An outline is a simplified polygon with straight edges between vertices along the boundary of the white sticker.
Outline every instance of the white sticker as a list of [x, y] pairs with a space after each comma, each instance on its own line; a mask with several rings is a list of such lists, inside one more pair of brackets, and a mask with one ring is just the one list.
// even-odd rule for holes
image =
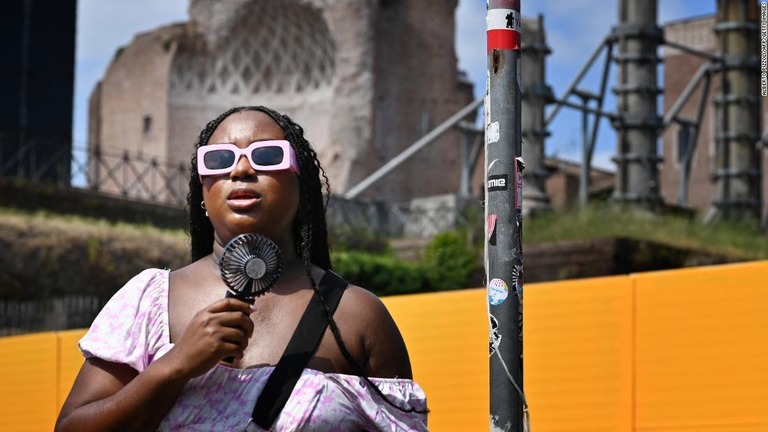
[[502, 336], [499, 330], [499, 324], [497, 319], [493, 315], [489, 314], [489, 357], [493, 355], [497, 350], [501, 344]]
[[499, 122], [497, 121], [489, 124], [487, 131], [487, 137], [488, 143], [495, 143], [499, 141], [500, 137], [500, 131]]
[[507, 298], [509, 294], [508, 286], [503, 280], [498, 278], [495, 278], [490, 281], [488, 288], [488, 300], [491, 305], [497, 306], [503, 303]]
[[488, 9], [486, 18], [487, 30], [506, 30], [521, 31], [521, 15], [519, 11], [511, 9], [496, 8], [492, 9]]

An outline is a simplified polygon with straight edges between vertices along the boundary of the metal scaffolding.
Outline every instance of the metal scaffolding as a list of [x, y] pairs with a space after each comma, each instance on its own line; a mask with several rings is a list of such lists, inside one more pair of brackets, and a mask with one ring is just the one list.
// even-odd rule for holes
[[545, 123], [545, 106], [553, 100], [552, 88], [545, 83], [545, 60], [552, 50], [547, 46], [544, 25], [544, 17], [540, 14], [537, 20], [522, 20], [522, 27], [523, 39], [521, 43], [521, 68], [524, 72], [521, 76], [521, 116], [522, 154], [525, 160], [526, 168], [526, 178], [523, 191], [523, 203], [524, 215], [533, 214], [551, 209], [549, 198], [546, 191], [545, 184], [548, 173], [544, 168], [545, 148], [545, 138], [549, 136]]
[[614, 59], [618, 65], [618, 84], [613, 90], [617, 95], [617, 117], [614, 122], [617, 133], [617, 153], [614, 159], [617, 165], [616, 185], [613, 198], [618, 201], [655, 205], [660, 203], [658, 165], [661, 160], [658, 154], [657, 143], [661, 124], [657, 99], [661, 91], [658, 86], [657, 67], [659, 61], [657, 50], [663, 39], [663, 32], [657, 24], [657, 1], [639, 0], [619, 0], [619, 22], [612, 32], [618, 46], [618, 51]]
[[717, 0], [718, 8], [714, 30], [717, 35], [719, 49], [723, 57], [717, 65], [720, 72], [720, 90], [715, 99], [716, 126], [715, 145], [715, 168], [712, 174], [715, 190], [712, 206], [705, 220], [717, 218], [759, 220], [762, 205], [761, 194], [761, 151], [756, 144], [760, 139], [760, 121], [759, 78], [760, 64], [758, 54], [758, 5], [755, 1], [739, 0]]

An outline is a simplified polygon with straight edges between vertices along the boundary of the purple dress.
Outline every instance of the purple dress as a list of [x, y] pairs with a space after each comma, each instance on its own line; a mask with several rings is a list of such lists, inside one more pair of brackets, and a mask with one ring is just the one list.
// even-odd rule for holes
[[[174, 346], [170, 341], [168, 319], [168, 301], [169, 271], [159, 269], [147, 269], [136, 276], [117, 292], [95, 319], [88, 332], [79, 342], [79, 347], [86, 358], [95, 357], [112, 362], [126, 364], [141, 372], [153, 361], [168, 352]], [[392, 406], [378, 396], [362, 378], [346, 374], [326, 373], [306, 368], [271, 431], [426, 431], [427, 414], [407, 413]], [[205, 374], [189, 381], [174, 405], [159, 427], [161, 431], [181, 430], [188, 431], [244, 431], [256, 401], [274, 367], [235, 369], [219, 364]], [[426, 396], [421, 387], [412, 380], [369, 378], [391, 402], [404, 409], [411, 408], [422, 412], [426, 406]]]

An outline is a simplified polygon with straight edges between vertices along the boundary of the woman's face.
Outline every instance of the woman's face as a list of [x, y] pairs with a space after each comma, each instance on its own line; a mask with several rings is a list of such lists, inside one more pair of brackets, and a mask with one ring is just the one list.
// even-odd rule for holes
[[[297, 175], [290, 170], [270, 171], [257, 171], [253, 169], [247, 158], [242, 156], [231, 173], [202, 177], [203, 193], [205, 207], [215, 232], [215, 242], [222, 246], [237, 235], [245, 233], [257, 233], [265, 235], [277, 243], [286, 252], [285, 248], [293, 245], [292, 222], [297, 211], [299, 203], [299, 183]], [[252, 143], [258, 141], [285, 139], [284, 132], [278, 124], [264, 112], [248, 110], [235, 113], [223, 120], [210, 137], [209, 144], [219, 144], [230, 143], [244, 149]]]

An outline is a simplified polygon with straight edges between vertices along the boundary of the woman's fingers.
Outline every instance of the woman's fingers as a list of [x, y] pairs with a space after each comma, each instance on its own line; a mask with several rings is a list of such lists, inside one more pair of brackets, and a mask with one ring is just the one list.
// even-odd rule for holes
[[248, 303], [238, 299], [225, 297], [225, 298], [220, 299], [210, 305], [206, 310], [214, 313], [221, 312], [234, 311], [238, 311], [246, 315], [249, 315], [255, 311], [252, 305]]
[[240, 312], [223, 312], [218, 315], [220, 325], [224, 327], [229, 327], [242, 329], [248, 337], [252, 336], [254, 325], [250, 317]]

